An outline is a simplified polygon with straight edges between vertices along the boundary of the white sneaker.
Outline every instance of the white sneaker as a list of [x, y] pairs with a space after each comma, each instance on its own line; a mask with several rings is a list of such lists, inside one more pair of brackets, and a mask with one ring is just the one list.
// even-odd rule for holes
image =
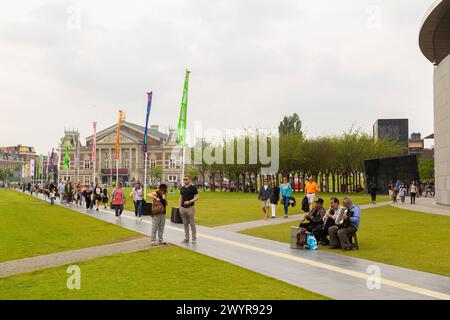
[[140, 221], [144, 220], [140, 217], [139, 220]]

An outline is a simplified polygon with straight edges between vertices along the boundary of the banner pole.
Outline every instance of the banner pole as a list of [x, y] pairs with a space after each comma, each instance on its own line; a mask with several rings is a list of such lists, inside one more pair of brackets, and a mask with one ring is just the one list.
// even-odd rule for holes
[[116, 159], [116, 189], [119, 182], [119, 172], [118, 163], [118, 159]]
[[182, 151], [182, 174], [180, 178], [181, 178], [180, 180], [182, 181], [185, 175], [185, 146], [183, 146]]
[[61, 151], [61, 147], [59, 144], [58, 149], [58, 153], [57, 170], [57, 182], [56, 182], [59, 188], [60, 174], [60, 163]]
[[93, 163], [93, 175], [94, 187], [96, 184], [96, 161], [91, 162]]
[[147, 186], [147, 160], [148, 154], [149, 153], [145, 152], [144, 163], [144, 200], [146, 200], [146, 196], [147, 196], [146, 192]]

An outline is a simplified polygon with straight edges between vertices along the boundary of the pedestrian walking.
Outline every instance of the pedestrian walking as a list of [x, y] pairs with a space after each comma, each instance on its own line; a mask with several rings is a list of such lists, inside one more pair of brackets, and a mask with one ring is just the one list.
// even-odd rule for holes
[[119, 182], [116, 189], [114, 191], [113, 189], [112, 198], [112, 203], [114, 207], [115, 211], [116, 220], [120, 218], [124, 208], [124, 205], [126, 201], [124, 192], [122, 188], [122, 184], [123, 183]]
[[92, 195], [92, 189], [86, 184], [83, 188], [83, 189], [82, 193], [85, 199], [86, 206], [86, 210], [90, 210], [91, 209]]
[[93, 197], [95, 201], [96, 211], [99, 211], [99, 207], [102, 200], [102, 190], [99, 184], [96, 184], [95, 189], [94, 187]]
[[282, 202], [284, 210], [285, 218], [289, 217], [288, 216], [288, 211], [290, 203], [290, 199], [292, 194], [292, 187], [290, 183], [289, 182], [287, 177], [285, 177], [284, 179], [283, 177], [283, 182], [280, 186], [280, 190], [282, 198]]
[[272, 212], [271, 218], [274, 219], [276, 218], [276, 207], [278, 204], [280, 196], [280, 188], [276, 185], [275, 181], [272, 181], [271, 185], [273, 192], [272, 190], [271, 203], [271, 208]]
[[415, 204], [416, 197], [417, 193], [417, 184], [415, 181], [411, 184], [410, 189], [410, 202], [411, 204]]
[[50, 198], [51, 205], [54, 205], [56, 197], [56, 192], [55, 188], [50, 188], [49, 198]]
[[268, 184], [268, 180], [269, 179], [265, 178], [264, 183], [260, 188], [258, 195], [258, 200], [260, 201], [265, 220], [268, 220], [270, 207], [271, 207], [271, 199], [273, 194], [273, 190], [271, 186]]
[[310, 211], [312, 209], [314, 205], [314, 200], [316, 195], [317, 196], [319, 194], [319, 190], [318, 186], [312, 177], [310, 177], [308, 182], [306, 184], [304, 190], [306, 196], [307, 196], [309, 207]]
[[109, 200], [108, 195], [108, 190], [105, 185], [104, 187], [103, 185], [102, 196], [102, 204], [104, 205], [104, 209], [107, 209], [107, 205]]
[[368, 191], [371, 196], [371, 202], [374, 206], [376, 203], [377, 191], [377, 187], [375, 182], [373, 181], [369, 184], [368, 189]]
[[160, 184], [157, 190], [153, 192], [148, 195], [153, 200], [152, 209], [152, 224], [151, 243], [154, 247], [156, 244], [156, 237], [158, 233], [159, 245], [165, 245], [166, 243], [163, 239], [164, 230], [166, 218], [166, 209], [168, 204], [167, 197], [167, 184]]
[[399, 191], [399, 195], [401, 202], [404, 206], [405, 203], [406, 193], [407, 192], [406, 188], [404, 184], [403, 183], [400, 187]]
[[141, 220], [142, 220], [141, 214], [142, 216], [143, 196], [143, 189], [140, 182], [138, 181], [137, 181], [135, 186], [133, 189], [132, 194], [133, 192], [133, 197], [135, 208], [135, 215], [136, 219]]
[[198, 190], [191, 182], [190, 176], [183, 176], [183, 185], [180, 189], [179, 208], [180, 213], [184, 226], [185, 233], [185, 237], [182, 243], [189, 243], [189, 227], [191, 228], [192, 238], [192, 243], [195, 244], [197, 240], [196, 237], [195, 212], [195, 203], [199, 198]]

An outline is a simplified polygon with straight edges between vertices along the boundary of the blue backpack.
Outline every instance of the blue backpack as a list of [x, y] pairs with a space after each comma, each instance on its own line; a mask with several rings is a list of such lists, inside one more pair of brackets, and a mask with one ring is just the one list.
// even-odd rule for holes
[[307, 234], [307, 246], [308, 246], [310, 250], [317, 250], [318, 248], [317, 244], [317, 240], [315, 238], [312, 234]]

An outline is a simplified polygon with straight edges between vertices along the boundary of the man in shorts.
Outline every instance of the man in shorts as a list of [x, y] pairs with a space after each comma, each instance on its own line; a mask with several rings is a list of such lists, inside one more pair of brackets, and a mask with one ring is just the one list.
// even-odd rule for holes
[[269, 213], [271, 205], [271, 200], [273, 193], [273, 188], [269, 185], [268, 180], [269, 179], [265, 178], [264, 183], [261, 187], [258, 194], [258, 200], [261, 202], [262, 210], [265, 216], [265, 220], [268, 220], [269, 216]]
[[310, 177], [308, 182], [306, 184], [304, 189], [306, 197], [308, 198], [309, 209], [312, 210], [314, 203], [315, 196], [319, 194], [319, 189], [316, 183], [312, 177]]

